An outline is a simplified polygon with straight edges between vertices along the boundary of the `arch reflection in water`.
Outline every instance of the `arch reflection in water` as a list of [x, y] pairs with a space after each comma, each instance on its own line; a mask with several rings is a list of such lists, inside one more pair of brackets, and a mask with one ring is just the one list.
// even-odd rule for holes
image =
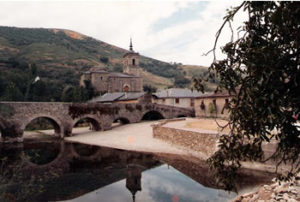
[[[202, 162], [196, 159], [191, 159], [168, 155], [157, 155], [146, 153], [132, 152], [121, 150], [102, 147], [94, 147], [76, 144], [60, 142], [49, 142], [44, 144], [51, 144], [56, 148], [60, 148], [59, 153], [52, 162], [43, 161], [47, 164], [40, 165], [27, 161], [22, 160], [26, 150], [30, 149], [34, 149], [34, 143], [26, 143], [15, 146], [0, 145], [0, 172], [1, 176], [0, 193], [0, 201], [7, 200], [6, 196], [13, 196], [16, 201], [58, 201], [62, 200], [81, 201], [101, 201], [105, 202], [110, 201], [172, 201], [173, 196], [181, 201], [197, 201], [201, 200], [216, 201], [222, 201], [233, 198], [236, 194], [223, 191], [218, 187], [209, 174], [207, 166]], [[239, 191], [248, 187], [252, 187], [270, 180], [271, 176], [264, 173], [256, 174], [251, 173], [250, 175], [241, 175]], [[38, 142], [37, 145], [42, 145], [45, 143]], [[48, 146], [42, 146], [47, 150]], [[53, 148], [53, 152], [58, 151]], [[3, 162], [2, 159], [8, 159]]]
[[41, 142], [38, 144], [32, 143], [28, 143], [24, 145], [24, 150], [23, 148], [24, 156], [25, 158], [33, 164], [42, 165], [48, 164], [54, 161], [62, 151], [61, 150], [61, 146], [58, 144], [54, 144], [50, 142]]
[[38, 116], [29, 120], [27, 124], [25, 124], [25, 128], [24, 130], [25, 134], [24, 138], [34, 138], [35, 136], [43, 134], [44, 135], [50, 135], [58, 137], [61, 132], [60, 124], [52, 118], [47, 116]]

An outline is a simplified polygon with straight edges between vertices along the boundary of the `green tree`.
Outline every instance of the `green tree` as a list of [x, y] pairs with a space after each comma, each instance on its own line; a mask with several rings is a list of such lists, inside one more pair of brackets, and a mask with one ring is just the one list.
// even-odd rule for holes
[[85, 94], [87, 94], [85, 97], [85, 101], [88, 100], [92, 99], [93, 97], [97, 96], [97, 94], [94, 89], [94, 88], [89, 80], [84, 80], [85, 88], [85, 92], [86, 90]]
[[63, 89], [61, 97], [61, 101], [66, 102], [71, 102], [73, 97], [73, 89], [74, 87], [69, 85], [67, 86]]
[[148, 84], [144, 84], [143, 87], [143, 91], [149, 93], [154, 93], [158, 90], [157, 89], [156, 87], [149, 84], [148, 86]]
[[226, 23], [231, 24], [236, 13], [243, 8], [248, 14], [249, 18], [241, 29], [243, 36], [235, 41], [228, 42], [222, 49], [228, 58], [219, 61], [215, 60], [209, 69], [218, 75], [219, 81], [219, 89], [225, 89], [235, 96], [229, 104], [231, 132], [230, 136], [221, 136], [220, 141], [220, 149], [209, 160], [210, 165], [214, 169], [219, 180], [226, 179], [233, 185], [232, 181], [241, 165], [240, 160], [264, 160], [263, 152], [260, 146], [265, 142], [269, 142], [274, 139], [278, 141], [278, 146], [275, 152], [270, 158], [276, 161], [278, 164], [287, 163], [294, 165], [284, 177], [288, 178], [300, 170], [299, 166], [300, 144], [300, 128], [295, 124], [300, 112], [300, 55], [299, 51], [300, 37], [299, 27], [300, 23], [300, 4], [296, 2], [244, 2], [239, 6], [230, 10], [224, 19], [224, 23], [218, 31], [213, 52], [223, 28]]
[[100, 61], [106, 64], [109, 62], [109, 58], [107, 57], [101, 56], [100, 59]]
[[183, 76], [184, 75], [176, 75], [175, 78], [174, 84], [176, 87], [183, 88], [188, 86], [189, 84], [190, 86], [191, 81]]
[[121, 64], [117, 63], [116, 63], [113, 68], [113, 71], [118, 72], [123, 72], [123, 68]]
[[23, 101], [24, 97], [23, 95], [17, 86], [12, 82], [10, 82], [6, 88], [4, 92], [3, 98], [1, 98], [5, 101]]

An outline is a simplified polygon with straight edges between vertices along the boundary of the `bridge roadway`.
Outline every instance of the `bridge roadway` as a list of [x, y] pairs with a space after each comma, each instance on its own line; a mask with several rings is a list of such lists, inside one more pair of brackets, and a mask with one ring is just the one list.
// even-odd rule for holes
[[182, 108], [151, 103], [132, 103], [128, 104], [122, 103], [107, 104], [91, 103], [69, 103], [47, 102], [0, 102], [0, 120], [1, 142], [22, 142], [24, 130], [29, 123], [35, 119], [43, 117], [49, 120], [53, 124], [56, 136], [63, 138], [67, 136], [72, 136], [72, 129], [79, 120], [86, 119], [92, 124], [94, 130], [108, 130], [112, 128], [112, 123], [117, 120], [121, 121], [123, 123], [136, 123], [142, 120], [167, 119], [181, 117], [193, 117], [195, 113], [193, 109]]

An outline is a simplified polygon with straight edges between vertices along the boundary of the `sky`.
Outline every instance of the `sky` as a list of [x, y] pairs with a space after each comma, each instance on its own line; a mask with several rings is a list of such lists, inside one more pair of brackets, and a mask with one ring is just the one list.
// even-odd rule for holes
[[[133, 0], [129, 1], [119, 0], [103, 0], [85, 1], [81, 0], [73, 1], [69, 0], [51, 1], [4, 1], [0, 0], [0, 26], [8, 26], [38, 28], [60, 28], [72, 30], [122, 48], [128, 49], [130, 38], [132, 38], [134, 50], [143, 55], [167, 62], [174, 62], [192, 65], [196, 65], [209, 66], [213, 60], [212, 53], [205, 57], [203, 54], [211, 50], [214, 44], [215, 35], [223, 22], [223, 18], [226, 14], [226, 9], [231, 7], [240, 5], [241, 1], [234, 0], [232, 1], [221, 0], [209, 1], [197, 1], [187, 0], [183, 1], [167, 0]], [[231, 33], [229, 28], [226, 26], [219, 40], [218, 47], [222, 46], [231, 39]], [[242, 10], [234, 19], [234, 29], [240, 26], [245, 20], [245, 14]], [[219, 50], [217, 53], [217, 59], [225, 58]]]

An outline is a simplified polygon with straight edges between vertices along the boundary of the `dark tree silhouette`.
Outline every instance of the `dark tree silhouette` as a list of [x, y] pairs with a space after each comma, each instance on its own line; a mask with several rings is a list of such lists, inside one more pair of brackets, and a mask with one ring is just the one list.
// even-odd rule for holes
[[300, 4], [296, 2], [243, 2], [241, 5], [228, 11], [223, 24], [217, 33], [215, 44], [212, 50], [214, 54], [219, 37], [225, 25], [231, 23], [236, 13], [242, 9], [248, 13], [248, 19], [239, 30], [244, 35], [235, 41], [230, 41], [221, 49], [228, 57], [217, 62], [216, 57], [210, 68], [212, 74], [216, 74], [219, 80], [218, 89], [225, 89], [235, 96], [229, 104], [231, 134], [227, 136], [222, 136], [220, 140], [220, 150], [209, 159], [210, 166], [216, 171], [216, 176], [225, 184], [233, 186], [232, 181], [241, 165], [240, 162], [246, 160], [267, 160], [261, 148], [262, 143], [274, 140], [278, 141], [278, 146], [275, 152], [270, 158], [276, 161], [278, 165], [287, 163], [293, 165], [286, 175], [281, 175], [278, 179], [288, 179], [300, 170], [299, 166], [300, 142], [300, 129], [298, 120], [300, 112], [300, 55], [299, 51], [300, 37]]

